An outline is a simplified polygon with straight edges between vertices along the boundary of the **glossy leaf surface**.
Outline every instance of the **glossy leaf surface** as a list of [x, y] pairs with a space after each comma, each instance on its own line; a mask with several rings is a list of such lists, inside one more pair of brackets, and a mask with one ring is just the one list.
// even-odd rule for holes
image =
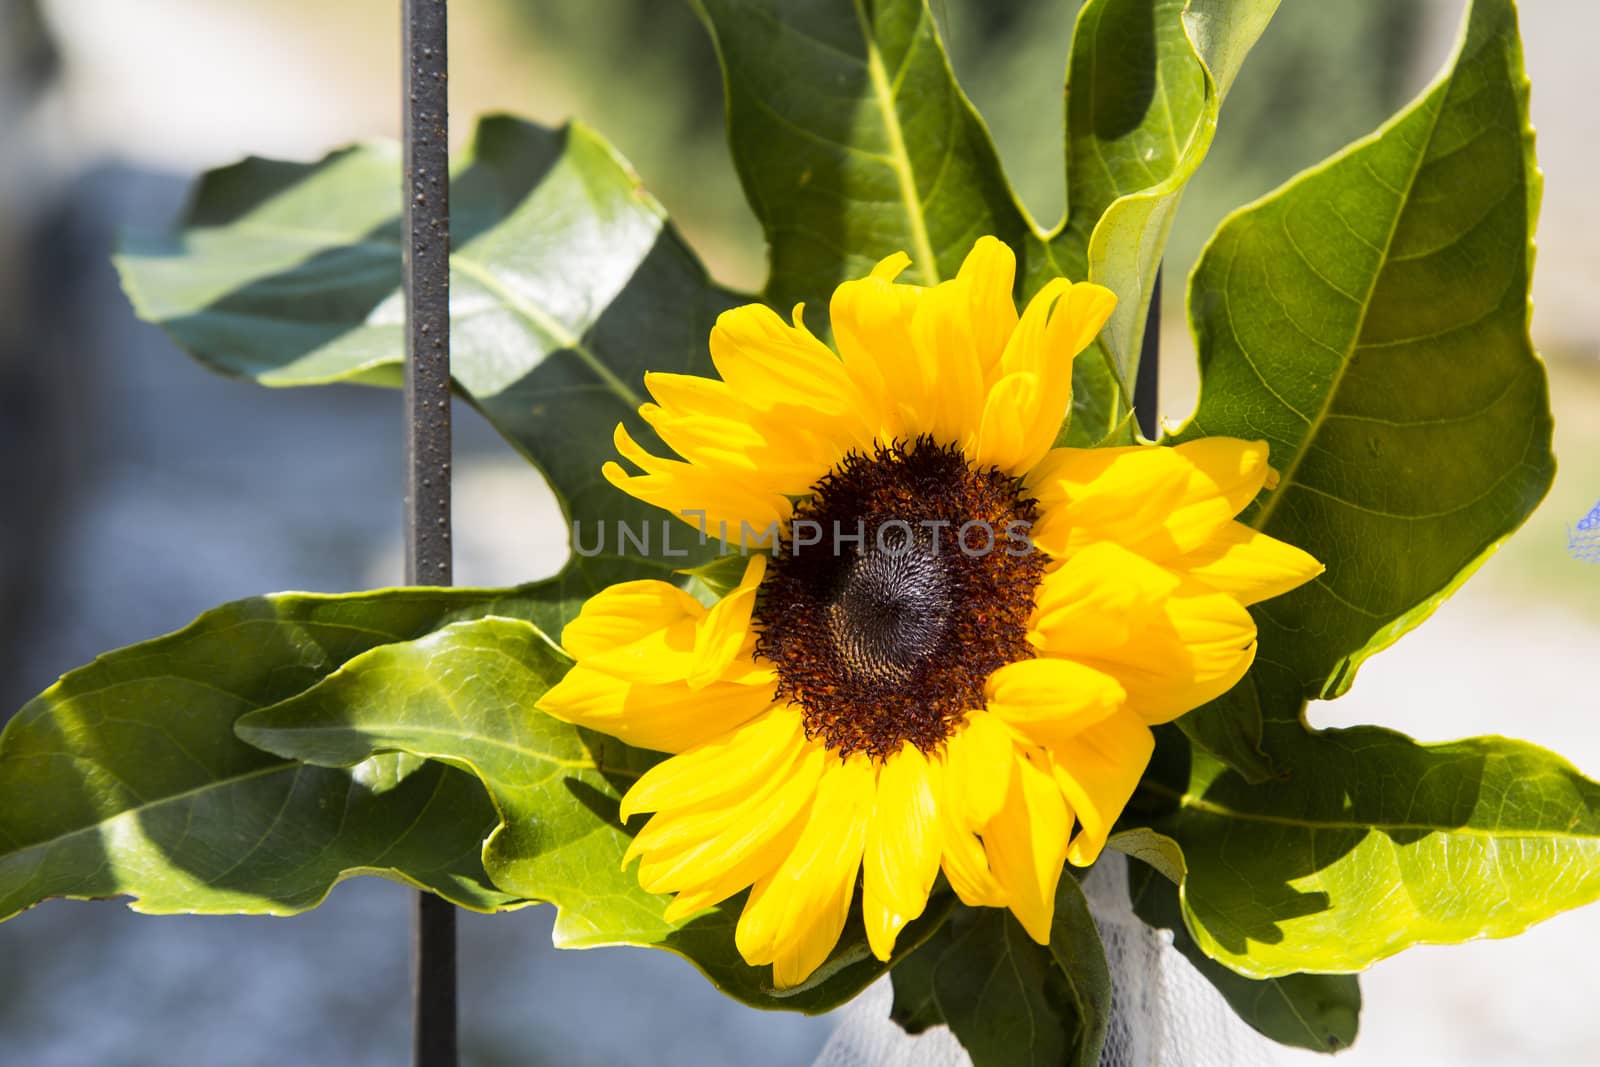
[[[653, 438], [637, 415], [644, 371], [709, 372], [706, 340], [716, 315], [739, 300], [713, 284], [625, 164], [602, 139], [579, 124], [554, 131], [504, 117], [485, 118], [450, 177], [453, 245], [451, 260], [452, 371], [458, 387], [510, 441], [545, 473], [572, 522], [580, 523], [584, 545], [600, 549], [573, 562], [590, 589], [642, 573], [660, 576], [706, 555], [692, 528], [613, 489], [599, 474], [619, 422], [645, 442]], [[174, 233], [128, 236], [115, 261], [139, 316], [163, 326], [186, 351], [214, 370], [277, 387], [347, 381], [398, 386], [403, 355], [398, 147], [377, 141], [344, 149], [313, 165], [253, 159], [206, 174]], [[620, 560], [616, 522], [651, 531], [649, 560]]]
[[1331, 697], [1346, 691], [1359, 664], [1425, 618], [1532, 510], [1549, 486], [1554, 470], [1546, 377], [1528, 337], [1531, 242], [1539, 192], [1514, 8], [1507, 0], [1476, 0], [1456, 59], [1435, 86], [1384, 128], [1227, 220], [1208, 246], [1191, 280], [1190, 309], [1202, 363], [1201, 404], [1180, 439], [1219, 434], [1268, 441], [1282, 484], [1244, 518], [1322, 559], [1328, 571], [1313, 583], [1255, 607], [1262, 643], [1252, 679], [1262, 715], [1269, 721], [1295, 718], [1302, 698]]
[[[804, 986], [779, 992], [771, 987], [769, 969], [746, 966], [735, 948], [733, 933], [744, 896], [676, 925], [661, 918], [668, 899], [640, 889], [635, 871], [620, 863], [631, 837], [618, 818], [618, 798], [659, 756], [551, 718], [533, 708], [540, 695], [564, 674], [571, 661], [537, 627], [513, 618], [486, 618], [454, 624], [413, 642], [383, 646], [352, 660], [321, 684], [290, 700], [247, 717], [237, 727], [241, 736], [264, 749], [320, 766], [351, 766], [382, 752], [400, 751], [440, 761], [480, 780], [500, 817], [483, 848], [484, 867], [504, 892], [558, 906], [555, 943], [568, 949], [627, 944], [666, 948], [692, 961], [723, 991], [758, 1006], [817, 1012], [837, 1006], [880, 976], [887, 967], [869, 954], [859, 917], [854, 918], [831, 956]], [[943, 920], [947, 899], [901, 934], [896, 953], [907, 954]]]
[[209, 611], [179, 632], [106, 654], [67, 675], [16, 714], [0, 738], [0, 919], [49, 897], [131, 896], [138, 911], [289, 914], [315, 906], [339, 879], [355, 873], [382, 873], [430, 888], [464, 906], [486, 911], [518, 901], [488, 882], [476, 846], [494, 824], [494, 813], [471, 778], [446, 767], [385, 759], [348, 770], [317, 769], [267, 754], [235, 738], [236, 718], [307, 689], [354, 656], [385, 642], [409, 640], [451, 620], [496, 611], [549, 621], [560, 616], [560, 589], [549, 584], [517, 590], [397, 590], [334, 596], [285, 594], [236, 602]]
[[1515, 935], [1541, 919], [1600, 898], [1600, 787], [1551, 753], [1525, 743], [1492, 737], [1425, 746], [1378, 727], [1301, 733], [1280, 748], [1289, 776], [1255, 786], [1201, 751], [1161, 761], [1142, 792], [1168, 809], [1151, 824], [1179, 844], [1188, 870], [1182, 886], [1183, 915], [1200, 950], [1241, 974], [1265, 979], [1300, 972], [1352, 973], [1412, 945]]
[[1005, 909], [958, 907], [950, 922], [892, 971], [895, 993], [891, 1017], [911, 1034], [935, 1025], [947, 1024], [978, 1067], [1044, 1064], [1090, 1067], [1099, 1063], [1111, 1011], [1111, 982], [1103, 948], [1084, 894], [1070, 873], [1060, 879], [1050, 943], [1042, 946], [1033, 941]]
[[1137, 863], [1129, 865], [1129, 893], [1135, 913], [1152, 926], [1172, 931], [1175, 948], [1213, 985], [1240, 1018], [1263, 1035], [1283, 1044], [1319, 1052], [1335, 1052], [1350, 1047], [1357, 1036], [1362, 995], [1354, 975], [1293, 974], [1263, 980], [1245, 978], [1202, 953], [1184, 926], [1177, 885], [1149, 866]]

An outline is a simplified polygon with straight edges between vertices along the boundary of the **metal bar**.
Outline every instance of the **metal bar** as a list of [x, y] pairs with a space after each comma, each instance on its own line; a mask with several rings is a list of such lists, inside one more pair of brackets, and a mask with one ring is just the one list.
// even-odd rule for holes
[[[451, 579], [451, 434], [449, 322], [448, 68], [446, 0], [402, 0], [403, 40], [403, 278], [406, 313], [405, 410], [406, 491], [406, 583], [449, 586]], [[456, 912], [451, 904], [431, 894], [419, 893], [414, 906], [413, 971], [414, 988], [413, 1063], [418, 1067], [457, 1067]]]
[[1159, 433], [1158, 414], [1160, 329], [1162, 289], [1162, 268], [1158, 267], [1142, 339], [1141, 352], [1134, 387], [1134, 412], [1142, 434], [1148, 440], [1154, 441]]

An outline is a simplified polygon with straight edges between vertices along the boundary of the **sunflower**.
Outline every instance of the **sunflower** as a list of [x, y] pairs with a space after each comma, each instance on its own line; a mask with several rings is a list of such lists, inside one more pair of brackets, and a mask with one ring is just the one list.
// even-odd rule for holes
[[860, 884], [861, 914], [871, 951], [888, 960], [901, 928], [922, 913], [940, 871], [965, 905], [1008, 907], [1032, 939], [1047, 942], [1062, 865], [1093, 863], [1153, 752], [1152, 728], [1226, 692], [1252, 664], [1257, 632], [1246, 606], [1309, 581], [1323, 569], [1311, 556], [1234, 520], [1273, 479], [1265, 443], [1213, 437], [1178, 445], [1074, 449], [1054, 445], [1071, 399], [1071, 359], [1092, 342], [1116, 303], [1105, 287], [1056, 279], [1039, 290], [1019, 316], [1012, 297], [1016, 260], [999, 240], [979, 239], [954, 279], [927, 288], [895, 281], [910, 261], [899, 253], [834, 291], [829, 311], [837, 355], [806, 329], [797, 307], [791, 325], [760, 304], [723, 313], [709, 337], [718, 379], [649, 373], [642, 417], [679, 458], [653, 456], [618, 426], [616, 447], [641, 473], [605, 464], [612, 485], [730, 540], [754, 545], [739, 584], [709, 606], [663, 580], [620, 583], [592, 597], [561, 637], [576, 665], [538, 703], [549, 714], [667, 754], [622, 797], [621, 818], [653, 812], [625, 854], [646, 891], [674, 895], [664, 914], [676, 922], [750, 889], [735, 931], [738, 951], [783, 989], [804, 982], [834, 949]]

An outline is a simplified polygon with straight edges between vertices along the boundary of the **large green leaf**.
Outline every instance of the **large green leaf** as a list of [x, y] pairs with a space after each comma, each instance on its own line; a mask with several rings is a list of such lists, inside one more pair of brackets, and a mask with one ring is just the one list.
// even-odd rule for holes
[[[1056, 273], [1105, 282], [1123, 299], [1103, 342], [1078, 363], [1076, 445], [1131, 433], [1126, 398], [1150, 287], [1179, 193], [1207, 151], [1222, 94], [1277, 4], [1272, 0], [1090, 0], [1075, 37], [1068, 114], [1069, 216], [1049, 237], [1029, 222], [1004, 178], [990, 135], [955, 81], [925, 0], [699, 0], [723, 64], [735, 161], [769, 240], [772, 271], [764, 295], [783, 310], [802, 299], [822, 311], [834, 286], [892, 251], [908, 250], [923, 282], [949, 277], [978, 236], [993, 233], [1014, 247], [1023, 261], [1020, 297]], [[661, 518], [610, 489], [596, 474], [616, 422], [649, 436], [635, 417], [643, 369], [703, 371], [709, 324], [736, 298], [714, 286], [616, 155], [581, 125], [554, 132], [498, 117], [483, 123], [452, 178], [454, 368], [458, 385], [516, 445], [545, 470], [573, 519], [583, 523]], [[212, 368], [278, 386], [346, 381], [397, 384], [402, 321], [399, 291], [398, 154], [392, 145], [350, 147], [313, 166], [254, 160], [207, 174], [176, 233], [129, 238], [116, 262], [137, 310]]]
[[1554, 465], [1545, 373], [1527, 337], [1533, 228], [1539, 192], [1515, 14], [1510, 0], [1475, 0], [1454, 62], [1430, 90], [1378, 132], [1228, 219], [1210, 243], [1191, 280], [1190, 309], [1203, 371], [1201, 404], [1180, 438], [1219, 434], [1267, 440], [1282, 483], [1246, 518], [1264, 531], [1313, 552], [1328, 568], [1315, 582], [1255, 607], [1261, 638], [1251, 701], [1269, 721], [1294, 722], [1306, 697], [1335, 697], [1347, 689], [1360, 663], [1420, 622], [1530, 513], [1550, 484]]
[[[611, 488], [598, 473], [620, 421], [644, 441], [652, 436], [636, 415], [645, 370], [707, 372], [707, 339], [714, 317], [737, 299], [714, 285], [622, 160], [596, 135], [577, 123], [554, 131], [499, 116], [483, 120], [452, 174], [452, 368], [456, 384], [505, 436], [543, 470], [588, 547], [605, 531], [603, 554], [574, 561], [592, 587], [634, 571], [619, 566], [616, 521], [650, 525], [656, 573], [684, 563], [662, 549], [664, 515]], [[279, 387], [345, 381], [398, 386], [403, 355], [398, 148], [390, 143], [369, 143], [339, 151], [316, 164], [295, 164], [253, 159], [205, 175], [175, 232], [127, 237], [115, 261], [138, 314], [163, 326], [186, 351], [213, 369]], [[673, 550], [704, 557], [692, 532], [668, 518]]]
[[977, 236], [993, 234], [1011, 245], [1020, 258], [1019, 296], [1026, 298], [1053, 275], [1099, 281], [1117, 291], [1122, 303], [1101, 341], [1075, 365], [1074, 419], [1065, 442], [1086, 445], [1133, 432], [1125, 417], [1150, 290], [1179, 194], [1208, 150], [1222, 95], [1277, 6], [1277, 0], [1190, 0], [1114, 0], [1090, 0], [1081, 13], [1072, 46], [1066, 115], [1069, 216], [1048, 235], [1026, 218], [1005, 178], [987, 130], [956, 82], [926, 0], [804, 0], [696, 0], [718, 47], [725, 77], [730, 143], [747, 195], [766, 232], [772, 261], [765, 297], [783, 310], [800, 301], [825, 309], [833, 287], [897, 250], [911, 254], [915, 279], [929, 284], [952, 276]]
[[[620, 794], [660, 756], [630, 748], [611, 738], [559, 722], [534, 709], [535, 702], [570, 667], [570, 660], [538, 628], [519, 619], [487, 618], [454, 624], [413, 642], [376, 647], [295, 698], [245, 717], [237, 724], [240, 736], [269, 751], [314, 764], [349, 767], [383, 752], [404, 752], [449, 764], [479, 778], [501, 819], [483, 847], [484, 864], [495, 883], [513, 895], [557, 905], [556, 944], [572, 949], [629, 943], [668, 949], [692, 961], [723, 991], [757, 1006], [820, 1012], [841, 1004], [882, 974], [886, 966], [870, 956], [859, 920], [853, 921], [828, 961], [803, 987], [777, 993], [765, 968], [751, 968], [740, 959], [732, 940], [742, 897], [685, 923], [671, 924], [661, 918], [667, 899], [644, 891], [621, 861], [631, 837], [617, 818]], [[897, 953], [909, 953], [942, 922], [949, 900], [943, 897], [901, 935]]]
[[989, 133], [956, 82], [925, 0], [694, 0], [713, 37], [723, 67], [730, 143], [747, 196], [767, 235], [771, 269], [764, 296], [781, 310], [803, 300], [820, 315], [839, 281], [866, 274], [877, 260], [898, 250], [913, 258], [912, 279], [928, 285], [953, 275], [976, 239], [990, 233], [1022, 252], [1033, 234], [1006, 182]]
[[1129, 864], [1129, 893], [1134, 911], [1149, 925], [1173, 932], [1173, 945], [1220, 994], [1240, 1018], [1265, 1036], [1283, 1044], [1323, 1052], [1335, 1052], [1351, 1046], [1358, 1032], [1361, 997], [1357, 979], [1352, 975], [1294, 974], [1259, 980], [1244, 977], [1203, 954], [1184, 925], [1176, 884], [1145, 864]]
[[1422, 746], [1400, 735], [1371, 726], [1309, 734], [1296, 728], [1298, 737], [1285, 738], [1280, 754], [1293, 771], [1288, 780], [1252, 785], [1200, 750], [1163, 746], [1136, 803], [1159, 801], [1151, 826], [1178, 842], [1188, 869], [1181, 891], [1185, 920], [1200, 950], [1242, 974], [1263, 979], [1307, 972], [1350, 973], [1412, 945], [1514, 935], [1546, 917], [1600, 898], [1600, 788], [1554, 754], [1521, 742], [1491, 737]]
[[480, 842], [494, 825], [494, 813], [471, 778], [443, 766], [377, 761], [351, 772], [309, 767], [267, 754], [235, 738], [236, 718], [307, 689], [352, 657], [382, 643], [412, 639], [452, 620], [494, 611], [554, 623], [564, 615], [561, 587], [553, 582], [517, 590], [396, 590], [335, 596], [287, 594], [240, 601], [211, 610], [177, 633], [112, 652], [69, 674], [17, 713], [0, 737], [0, 919], [55, 895], [81, 898], [131, 895], [136, 911], [291, 914], [317, 905], [338, 880], [353, 873], [383, 873], [427, 887], [466, 907], [491, 910], [517, 901], [488, 882], [478, 856]]
[[1118, 432], [1132, 433], [1126, 421], [1142, 335], [1156, 276], [1182, 191], [1209, 151], [1223, 99], [1248, 53], [1277, 9], [1276, 0], [1091, 0], [1080, 10], [1069, 62], [1066, 121], [1067, 216], [1059, 233], [1050, 239], [1046, 270], [1104, 284], [1118, 294], [1119, 306], [1092, 349], [1079, 357], [1074, 369], [1074, 420], [1065, 443], [1090, 446]]
[[[1075, 878], [1068, 874], [1059, 881], [1050, 944], [1042, 946], [1033, 941], [1007, 910], [991, 908], [962, 909], [953, 917], [947, 945], [932, 968], [932, 992], [937, 1009], [978, 1067], [1053, 1065], [1092, 1067], [1099, 1063], [1110, 1017], [1112, 988], [1104, 951], [1086, 900]], [[929, 1022], [925, 1008], [918, 1021]]]

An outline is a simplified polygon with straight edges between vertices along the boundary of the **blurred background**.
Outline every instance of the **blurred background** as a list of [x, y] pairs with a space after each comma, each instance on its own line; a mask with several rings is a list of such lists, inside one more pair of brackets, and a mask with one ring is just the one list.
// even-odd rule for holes
[[[0, 0], [0, 662], [0, 718], [94, 653], [175, 629], [215, 602], [275, 589], [343, 590], [391, 584], [400, 579], [400, 398], [353, 388], [275, 392], [207, 376], [129, 312], [108, 264], [117, 228], [165, 226], [195, 172], [252, 154], [310, 159], [349, 139], [398, 134], [399, 24], [393, 0], [38, 0]], [[1567, 533], [1600, 499], [1600, 229], [1590, 175], [1600, 163], [1590, 43], [1600, 37], [1600, 7], [1587, 0], [1528, 0], [1521, 15], [1545, 185], [1533, 333], [1550, 367], [1560, 468], [1553, 492], [1527, 525], [1430, 623], [1369, 663], [1349, 697], [1312, 709], [1317, 725], [1381, 722], [1427, 740], [1505, 732], [1553, 748], [1600, 778], [1600, 731], [1591, 666], [1600, 647], [1600, 568], [1568, 556]], [[0, 927], [0, 1063], [38, 1065], [392, 1064], [407, 1050], [407, 892], [365, 878], [338, 888], [324, 908], [296, 920], [138, 917], [117, 903], [50, 902]], [[452, 9], [452, 108], [459, 137], [478, 111], [506, 110], [552, 122], [580, 116], [620, 146], [722, 282], [755, 289], [764, 271], [759, 230], [744, 205], [722, 136], [720, 81], [708, 40], [686, 4], [636, 0], [455, 0]], [[1449, 52], [1464, 0], [1287, 0], [1239, 78], [1211, 156], [1188, 193], [1168, 261], [1161, 414], [1177, 422], [1193, 407], [1195, 376], [1178, 283], [1220, 217], [1377, 125], [1423, 86]], [[554, 954], [546, 909], [462, 920], [462, 1024], [468, 1064], [810, 1064], [835, 1021], [756, 1013], [723, 1000], [676, 958], [636, 950]], [[1600, 908], [1556, 918], [1516, 940], [1412, 951], [1369, 972], [1361, 1039], [1341, 1064], [1590, 1064], [1600, 1041], [1590, 954], [1600, 939]], [[1052, 222], [1062, 212], [1059, 93], [1075, 0], [935, 0], [959, 76], [992, 126], [1002, 154], [1034, 217]], [[465, 409], [457, 417], [457, 582], [503, 585], [551, 574], [564, 562], [565, 537], [543, 484]], [[1311, 1054], [1271, 1051], [1281, 1064], [1314, 1063]]]

